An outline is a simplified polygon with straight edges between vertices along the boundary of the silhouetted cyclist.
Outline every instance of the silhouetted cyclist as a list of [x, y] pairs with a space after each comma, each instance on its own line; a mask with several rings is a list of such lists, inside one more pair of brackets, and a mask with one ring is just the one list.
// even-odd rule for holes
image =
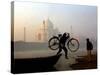
[[59, 46], [59, 50], [57, 54], [59, 54], [62, 50], [63, 49], [65, 53], [65, 58], [68, 59], [68, 58], [67, 54], [68, 56], [68, 51], [66, 47], [65, 46], [66, 42], [69, 37], [69, 33], [66, 34], [65, 32], [61, 37], [60, 39]]

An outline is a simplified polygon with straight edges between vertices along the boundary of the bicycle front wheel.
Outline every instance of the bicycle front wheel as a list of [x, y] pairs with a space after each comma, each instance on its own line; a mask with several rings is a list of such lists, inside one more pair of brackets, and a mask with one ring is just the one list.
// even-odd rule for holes
[[77, 39], [71, 38], [68, 42], [67, 44], [68, 48], [71, 52], [76, 52], [79, 48], [79, 43]]
[[48, 44], [50, 49], [53, 50], [57, 50], [59, 47], [59, 38], [57, 37], [53, 37], [49, 40]]

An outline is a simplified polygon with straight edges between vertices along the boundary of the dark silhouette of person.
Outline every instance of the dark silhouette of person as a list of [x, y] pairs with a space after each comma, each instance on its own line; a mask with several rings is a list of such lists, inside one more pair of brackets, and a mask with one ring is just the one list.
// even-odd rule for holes
[[59, 41], [59, 51], [56, 53], [59, 54], [62, 50], [63, 49], [65, 53], [65, 58], [68, 59], [68, 55], [67, 57], [68, 53], [68, 51], [66, 47], [65, 46], [66, 42], [69, 37], [69, 33], [66, 34], [65, 32], [60, 38]]
[[87, 51], [88, 61], [91, 61], [91, 54], [92, 56], [91, 52], [93, 49], [93, 45], [91, 41], [90, 42], [89, 38], [86, 39], [87, 43], [86, 45]]

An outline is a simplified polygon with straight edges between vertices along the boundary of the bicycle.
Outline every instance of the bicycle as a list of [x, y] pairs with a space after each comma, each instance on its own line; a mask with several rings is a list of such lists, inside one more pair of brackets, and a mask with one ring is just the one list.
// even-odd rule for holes
[[[79, 48], [79, 41], [77, 39], [73, 38], [68, 38], [66, 44], [67, 48], [72, 52], [76, 52]], [[57, 36], [54, 36], [49, 39], [48, 43], [49, 47], [51, 50], [55, 50], [59, 49], [59, 39], [60, 41], [59, 37], [58, 38], [59, 35], [58, 33], [58, 36]]]

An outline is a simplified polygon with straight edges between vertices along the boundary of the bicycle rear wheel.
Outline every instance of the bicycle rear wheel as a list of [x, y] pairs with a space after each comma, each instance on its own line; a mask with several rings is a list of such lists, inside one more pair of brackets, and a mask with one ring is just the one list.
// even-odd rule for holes
[[79, 43], [77, 39], [71, 38], [68, 42], [67, 44], [68, 48], [71, 52], [76, 52], [79, 48]]
[[48, 44], [50, 49], [53, 50], [57, 50], [59, 47], [59, 38], [57, 37], [53, 37], [49, 40]]

